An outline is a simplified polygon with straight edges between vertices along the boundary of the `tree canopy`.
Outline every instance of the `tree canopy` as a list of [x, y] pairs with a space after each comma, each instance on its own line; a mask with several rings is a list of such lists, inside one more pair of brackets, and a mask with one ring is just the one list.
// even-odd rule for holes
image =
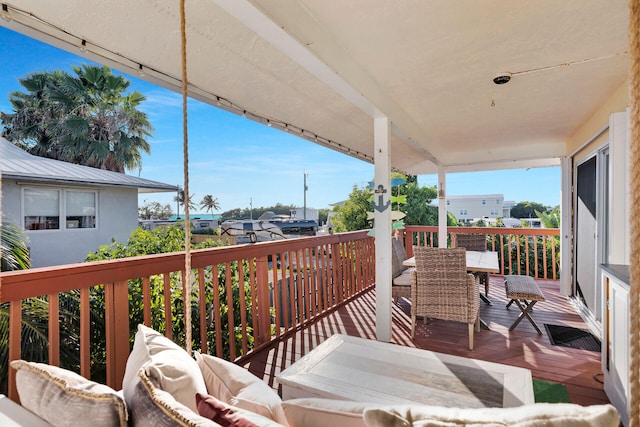
[[359, 188], [354, 185], [353, 189], [346, 201], [341, 205], [334, 207], [334, 211], [339, 213], [331, 219], [335, 231], [338, 232], [352, 231], [366, 229], [371, 227], [371, 222], [368, 218], [367, 212], [373, 211], [371, 200], [372, 191], [368, 188]]
[[114, 75], [109, 68], [84, 64], [73, 68], [74, 75], [61, 71], [37, 72], [19, 80], [26, 92], [15, 91], [10, 94], [9, 101], [13, 111], [9, 113], [0, 112], [0, 122], [4, 127], [3, 133], [6, 138], [32, 154], [117, 172], [140, 169], [142, 152], [150, 154], [150, 146], [145, 138], [151, 136], [153, 129], [145, 114], [137, 109], [146, 98], [136, 90], [125, 94], [130, 84], [124, 77]]
[[549, 208], [545, 206], [540, 203], [534, 202], [524, 201], [518, 203], [511, 208], [511, 217], [516, 218], [537, 218], [536, 211], [541, 212], [548, 212]]
[[145, 200], [144, 204], [138, 207], [138, 217], [145, 220], [158, 219], [167, 219], [173, 215], [173, 212], [171, 207], [168, 203], [163, 205], [159, 202], [155, 201], [148, 202]]

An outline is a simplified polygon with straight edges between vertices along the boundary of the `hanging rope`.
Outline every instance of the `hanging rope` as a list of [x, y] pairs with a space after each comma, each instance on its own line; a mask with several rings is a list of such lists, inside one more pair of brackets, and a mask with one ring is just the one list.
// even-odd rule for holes
[[630, 0], [629, 40], [631, 53], [630, 93], [630, 110], [631, 132], [630, 155], [630, 193], [632, 198], [630, 212], [631, 241], [630, 284], [630, 366], [629, 370], [630, 378], [630, 394], [629, 398], [630, 418], [629, 427], [640, 427], [640, 271], [640, 117], [640, 5], [638, 0]]
[[189, 206], [190, 202], [189, 190], [188, 129], [187, 110], [188, 90], [187, 69], [186, 36], [185, 0], [180, 0], [181, 51], [182, 75], [182, 98], [183, 120], [183, 148], [184, 198], [183, 198], [185, 217], [184, 225], [185, 229], [185, 264], [183, 290], [185, 341], [185, 349], [189, 354], [192, 350], [191, 298], [191, 273], [190, 242], [191, 238]]

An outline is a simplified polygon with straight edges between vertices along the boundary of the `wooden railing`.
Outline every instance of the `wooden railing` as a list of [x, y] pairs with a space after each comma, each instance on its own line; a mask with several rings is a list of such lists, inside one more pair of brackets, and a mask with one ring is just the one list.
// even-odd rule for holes
[[[448, 245], [452, 246], [456, 234], [487, 234], [487, 249], [498, 252], [500, 271], [501, 275], [510, 274], [527, 275], [535, 278], [554, 279], [559, 279], [559, 264], [560, 260], [559, 245], [559, 229], [531, 228], [474, 227], [473, 227], [448, 227]], [[405, 226], [405, 244], [408, 255], [412, 256], [412, 246], [438, 246], [438, 226]]]
[[[347, 301], [373, 285], [375, 272], [374, 243], [365, 231], [200, 250], [192, 252], [193, 283], [191, 301], [193, 312], [193, 347], [230, 360], [236, 360], [280, 337], [295, 330]], [[120, 388], [137, 323], [143, 323], [160, 331], [180, 344], [184, 344], [183, 328], [184, 322], [184, 252], [1, 273], [0, 303], [9, 310], [8, 361], [30, 356], [23, 353], [22, 331], [28, 327], [24, 318], [33, 314], [22, 310], [34, 301], [47, 305], [47, 319], [41, 319], [47, 328], [42, 332], [48, 344], [48, 357], [43, 362], [61, 365], [61, 352], [68, 356], [70, 346], [75, 356], [63, 361], [64, 367], [75, 369], [85, 377], [103, 381], [115, 389]], [[8, 391], [10, 398], [17, 401], [14, 373], [8, 370]], [[62, 306], [67, 314], [69, 306], [77, 308], [77, 316], [71, 319], [60, 311]]]

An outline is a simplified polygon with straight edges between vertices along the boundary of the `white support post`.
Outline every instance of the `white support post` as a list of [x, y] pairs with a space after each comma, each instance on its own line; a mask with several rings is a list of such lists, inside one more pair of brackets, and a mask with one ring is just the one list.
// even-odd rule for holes
[[446, 195], [446, 175], [444, 166], [440, 164], [438, 167], [438, 248], [447, 248], [447, 218]]
[[559, 274], [561, 295], [572, 295], [572, 264], [571, 260], [573, 251], [572, 248], [572, 219], [571, 215], [572, 207], [572, 159], [564, 156], [561, 160], [561, 174], [560, 227], [560, 270]]
[[391, 217], [391, 192], [390, 131], [390, 124], [387, 117], [374, 118], [374, 159], [375, 167], [374, 190], [374, 223], [376, 264], [376, 333], [378, 341], [391, 342], [392, 312], [392, 295], [391, 286], [392, 282], [391, 237], [392, 224]]

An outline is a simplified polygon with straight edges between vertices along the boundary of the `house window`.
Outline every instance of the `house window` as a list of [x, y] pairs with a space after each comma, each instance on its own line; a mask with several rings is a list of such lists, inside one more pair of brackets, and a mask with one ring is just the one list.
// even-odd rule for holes
[[460, 211], [460, 215], [462, 216], [467, 215], [467, 210], [465, 209], [461, 209]]
[[450, 205], [450, 200], [447, 200], [446, 204], [449, 205]]
[[484, 199], [482, 199], [482, 205], [486, 205], [486, 200]]
[[58, 190], [46, 189], [24, 189], [24, 226], [25, 230], [37, 230], [60, 229], [60, 193]]
[[496, 204], [500, 204], [500, 199], [496, 199]]
[[96, 193], [92, 191], [65, 191], [65, 198], [66, 229], [87, 228], [96, 228]]

